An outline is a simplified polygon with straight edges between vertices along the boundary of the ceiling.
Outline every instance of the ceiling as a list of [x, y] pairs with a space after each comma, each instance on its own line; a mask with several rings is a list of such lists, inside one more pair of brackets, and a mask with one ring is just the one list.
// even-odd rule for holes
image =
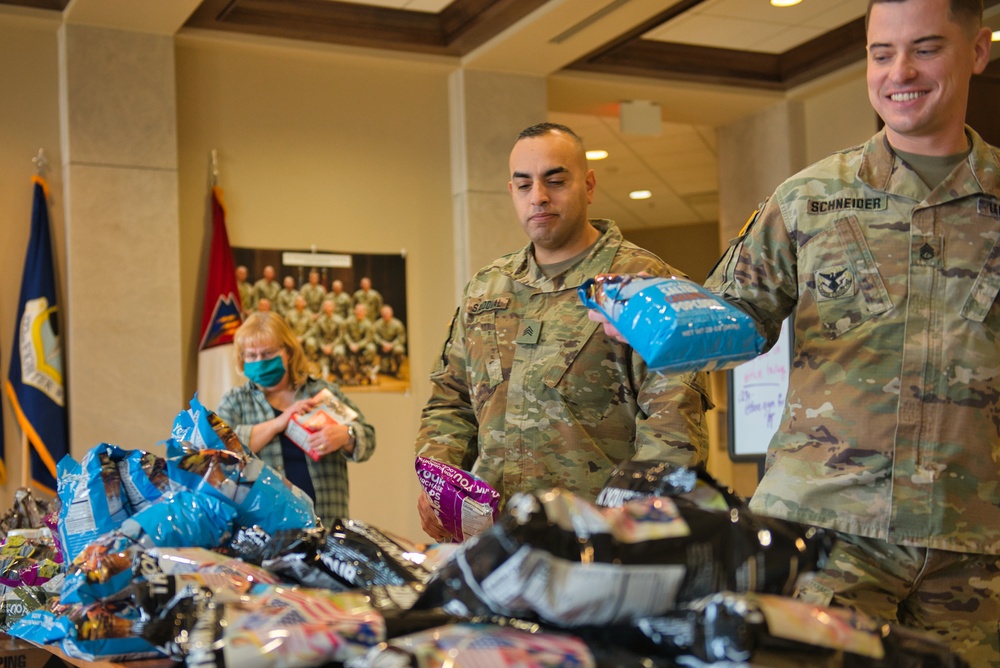
[[[181, 7], [184, 15], [171, 30], [249, 35], [372, 50], [400, 56], [454, 59], [464, 67], [547, 77], [551, 120], [572, 126], [591, 148], [602, 148], [610, 152], [609, 159], [592, 163], [598, 178], [598, 195], [591, 209], [592, 215], [614, 218], [625, 230], [710, 222], [718, 219], [718, 183], [714, 128], [781, 100], [786, 91], [864, 60], [864, 14], [868, 0], [805, 0], [793, 7], [775, 8], [766, 0], [200, 0], [187, 0], [166, 6]], [[110, 25], [147, 5], [130, 0], [0, 0], [0, 4], [63, 12], [68, 18]], [[618, 117], [621, 103], [632, 100], [658, 103], [663, 118], [658, 134], [624, 132]], [[632, 202], [626, 194], [633, 189], [650, 189], [653, 198]], [[1000, 13], [1000, 0], [985, 0], [988, 20]]]

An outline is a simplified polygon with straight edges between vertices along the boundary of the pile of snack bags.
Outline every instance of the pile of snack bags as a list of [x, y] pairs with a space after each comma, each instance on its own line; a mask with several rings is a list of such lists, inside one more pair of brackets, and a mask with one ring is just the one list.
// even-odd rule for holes
[[310, 499], [242, 446], [229, 427], [195, 400], [176, 417], [164, 457], [100, 443], [77, 462], [68, 456], [59, 463], [58, 499], [49, 508], [21, 489], [12, 511], [0, 521], [4, 541], [0, 556], [2, 630], [13, 636], [53, 646], [78, 659], [121, 661], [162, 657], [189, 665], [290, 668], [304, 666], [459, 668], [475, 666], [534, 668], [638, 666], [767, 665], [767, 657], [806, 657], [809, 666], [963, 666], [946, 648], [921, 635], [844, 611], [807, 605], [790, 597], [797, 581], [824, 564], [833, 540], [825, 531], [751, 514], [741, 499], [702, 472], [654, 462], [622, 462], [595, 504], [559, 488], [514, 496], [500, 513], [486, 485], [446, 466], [417, 462], [422, 482], [458, 508], [464, 495], [474, 497], [474, 518], [452, 529], [466, 538], [456, 545], [419, 546], [360, 521], [343, 517], [328, 527], [318, 524]]

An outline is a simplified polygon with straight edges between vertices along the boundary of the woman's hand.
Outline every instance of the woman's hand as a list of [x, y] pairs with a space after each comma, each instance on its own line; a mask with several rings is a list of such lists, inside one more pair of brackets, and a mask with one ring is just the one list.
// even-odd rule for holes
[[350, 429], [347, 425], [336, 423], [326, 425], [321, 429], [309, 435], [308, 440], [308, 445], [311, 450], [322, 456], [344, 449], [347, 454], [353, 454], [354, 445], [351, 441]]
[[288, 423], [293, 416], [305, 414], [313, 408], [316, 402], [315, 398], [306, 398], [294, 402], [278, 416], [274, 418], [277, 422], [276, 426], [279, 427], [278, 431], [283, 432], [287, 427]]

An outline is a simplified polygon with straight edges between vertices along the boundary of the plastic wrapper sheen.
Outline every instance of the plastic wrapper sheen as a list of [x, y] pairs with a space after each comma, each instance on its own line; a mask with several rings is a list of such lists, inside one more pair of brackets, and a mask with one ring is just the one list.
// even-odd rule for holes
[[586, 281], [578, 288], [580, 298], [586, 306], [603, 314], [645, 361], [650, 369], [674, 372], [727, 369], [751, 359], [762, 353], [765, 341], [748, 315], [690, 280], [679, 278], [640, 277], [627, 275], [605, 275]]
[[674, 503], [669, 497], [651, 497], [610, 509], [598, 507], [564, 490], [515, 495], [509, 502], [501, 524], [471, 540], [435, 572], [416, 607], [438, 607], [463, 618], [494, 615], [540, 620], [564, 627], [625, 622], [640, 617], [662, 614], [678, 604], [724, 590], [790, 595], [800, 574], [820, 568], [828, 555], [833, 540], [823, 531], [734, 509], [718, 511]]

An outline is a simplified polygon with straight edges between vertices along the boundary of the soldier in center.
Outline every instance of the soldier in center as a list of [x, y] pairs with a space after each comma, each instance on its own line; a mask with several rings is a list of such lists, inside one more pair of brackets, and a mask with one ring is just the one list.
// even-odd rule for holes
[[[438, 362], [431, 375], [432, 394], [422, 413], [415, 453], [466, 468], [499, 491], [503, 504], [516, 492], [559, 487], [594, 500], [615, 465], [627, 459], [665, 461], [687, 467], [706, 463], [709, 436], [704, 412], [711, 407], [705, 373], [666, 376], [649, 370], [631, 347], [610, 337], [589, 318], [576, 290], [586, 279], [605, 273], [647, 273], [653, 275], [684, 275], [651, 253], [625, 240], [613, 221], [586, 218], [597, 185], [594, 172], [588, 168], [582, 140], [566, 126], [544, 123], [522, 130], [510, 155], [510, 194], [529, 245], [482, 268], [467, 285]], [[449, 539], [423, 493], [417, 501], [423, 529], [437, 541]]]

